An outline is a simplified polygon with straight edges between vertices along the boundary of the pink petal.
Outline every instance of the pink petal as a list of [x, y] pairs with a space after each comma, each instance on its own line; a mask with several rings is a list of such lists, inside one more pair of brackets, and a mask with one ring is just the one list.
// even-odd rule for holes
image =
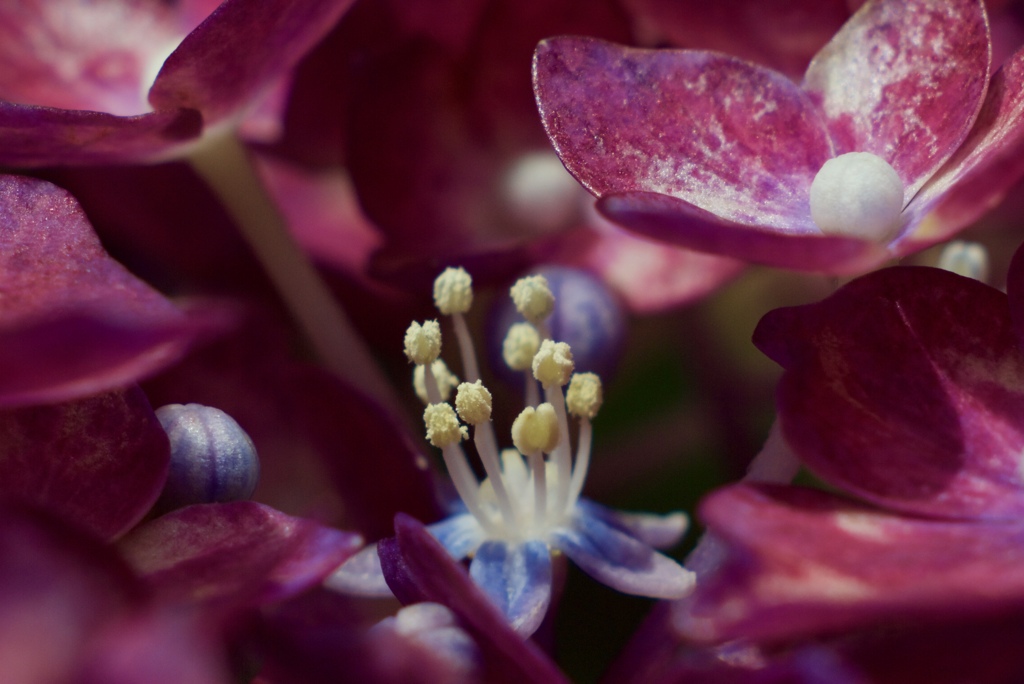
[[805, 89], [820, 103], [838, 154], [855, 151], [870, 152], [888, 160], [904, 182], [906, 202], [910, 200], [929, 177], [953, 154], [970, 130], [982, 104], [989, 76], [990, 43], [984, 6], [980, 0], [877, 0], [863, 6], [811, 63], [805, 77]]
[[114, 537], [137, 523], [155, 502], [166, 478], [169, 456], [167, 438], [141, 390], [132, 388], [69, 403], [0, 412], [0, 498], [30, 502], [105, 538]]
[[754, 343], [786, 369], [776, 396], [785, 439], [805, 465], [830, 484], [892, 509], [945, 518], [1018, 519], [1024, 512], [1024, 359], [1011, 326], [1006, 295], [978, 282], [936, 269], [904, 267], [876, 272], [852, 282], [821, 303], [773, 311], [764, 317], [755, 332]]
[[598, 209], [609, 219], [645, 236], [691, 249], [784, 268], [840, 274], [862, 272], [888, 258], [885, 250], [877, 244], [855, 238], [821, 235], [816, 228], [795, 232], [733, 222], [714, 215], [682, 199], [648, 192], [634, 192], [608, 195], [598, 201]]
[[739, 261], [664, 244], [623, 231], [607, 221], [600, 220], [601, 226], [584, 234], [572, 232], [544, 244], [544, 252], [548, 261], [584, 268], [595, 273], [621, 296], [634, 312], [651, 313], [697, 301], [738, 275], [744, 265]]
[[564, 37], [542, 41], [533, 58], [535, 90], [544, 126], [566, 168], [595, 195], [641, 191], [671, 195], [730, 221], [772, 227], [789, 232], [817, 231], [809, 215], [809, 188], [815, 174], [833, 151], [813, 105], [798, 87], [780, 74], [720, 54], [694, 51], [638, 50], [587, 38]]
[[223, 606], [242, 608], [285, 599], [318, 585], [324, 578], [362, 545], [362, 539], [357, 535], [324, 527], [312, 521], [288, 516], [253, 501], [193, 506], [173, 512], [139, 527], [120, 542], [120, 549], [131, 565], [164, 596]]
[[0, 316], [0, 407], [61, 400], [92, 394], [129, 383], [177, 360], [197, 337], [225, 325], [223, 312], [208, 308], [184, 311], [137, 279], [106, 254], [77, 203], [68, 193], [44, 181], [7, 175], [0, 180]]
[[897, 254], [908, 254], [945, 240], [980, 217], [999, 202], [1024, 173], [1024, 49], [1013, 55], [994, 75], [989, 86], [983, 107], [967, 139], [956, 153], [929, 181], [905, 210], [919, 226], [895, 246]]
[[790, 487], [737, 485], [715, 493], [703, 503], [701, 513], [713, 533], [724, 540], [729, 553], [723, 568], [700, 582], [688, 608], [676, 617], [685, 635], [701, 641], [721, 641], [739, 637], [755, 641], [775, 641], [905, 619], [960, 619], [970, 615], [1019, 611], [1024, 605], [1024, 576], [1018, 570], [1024, 560], [1024, 525], [1018, 522], [995, 524], [932, 521], [894, 516], [817, 490]]
[[166, 60], [149, 93], [149, 100], [155, 109], [193, 108], [202, 111], [206, 127], [236, 114], [273, 86], [323, 37], [351, 4], [353, 0], [271, 0], [253, 3], [242, 0], [226, 0], [184, 39], [175, 51]]

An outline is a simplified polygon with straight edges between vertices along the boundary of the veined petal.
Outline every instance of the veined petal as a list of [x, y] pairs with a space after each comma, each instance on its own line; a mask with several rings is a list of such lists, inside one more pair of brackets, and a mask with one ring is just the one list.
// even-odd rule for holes
[[482, 528], [473, 515], [467, 512], [463, 512], [427, 526], [428, 531], [442, 544], [455, 560], [461, 560], [471, 554], [484, 540], [485, 536]]
[[755, 330], [754, 343], [786, 369], [776, 396], [784, 436], [800, 460], [828, 483], [891, 509], [947, 518], [1018, 519], [1024, 512], [1024, 360], [1012, 328], [1006, 296], [993, 288], [936, 268], [903, 267], [881, 270], [853, 281], [823, 302], [769, 312]]
[[820, 103], [838, 155], [849, 152], [870, 152], [888, 161], [904, 182], [905, 205], [930, 176], [952, 155], [968, 134], [982, 104], [989, 78], [990, 44], [987, 21], [982, 0], [879, 0], [865, 4], [814, 58], [805, 77], [805, 89]]
[[897, 516], [817, 490], [776, 485], [737, 485], [714, 493], [702, 504], [701, 515], [716, 536], [724, 541], [729, 554], [720, 570], [702, 580], [693, 596], [677, 615], [677, 623], [688, 637], [703, 641], [718, 641], [741, 637], [755, 641], [788, 640], [802, 636], [887, 621], [977, 615], [1019, 612], [1024, 603], [1024, 576], [1018, 571], [1024, 561], [1024, 525], [1018, 521], [1003, 523], [949, 522]]
[[1024, 49], [1014, 54], [994, 75], [988, 89], [983, 107], [967, 139], [950, 159], [929, 181], [913, 199], [904, 212], [910, 224], [919, 224], [905, 238], [894, 245], [897, 254], [908, 254], [945, 240], [974, 221], [998, 203], [1024, 173]]
[[513, 629], [519, 634], [525, 637], [534, 633], [544, 619], [551, 599], [552, 581], [552, 568], [549, 548], [543, 541], [530, 540], [520, 544], [497, 541], [487, 541], [480, 546], [470, 566], [470, 574], [476, 584], [484, 591], [506, 616]]
[[653, 550], [650, 546], [611, 526], [585, 511], [581, 511], [572, 519], [571, 526], [559, 528], [552, 533], [552, 546], [561, 550], [585, 572], [604, 584], [625, 593], [655, 598], [674, 599], [682, 598], [691, 592], [695, 579], [693, 574], [671, 559]]
[[721, 54], [697, 51], [639, 50], [588, 38], [563, 37], [546, 40], [538, 46], [534, 59], [534, 84], [542, 121], [564, 165], [585, 187], [597, 196], [634, 191], [658, 193], [679, 198], [727, 220], [800, 232], [816, 230], [809, 214], [809, 187], [816, 173], [833, 152], [817, 110], [799, 87], [778, 73]]
[[621, 512], [586, 499], [580, 499], [577, 503], [577, 508], [581, 509], [584, 515], [593, 516], [654, 548], [669, 548], [679, 543], [688, 528], [688, 517], [680, 512], [663, 515]]
[[807, 227], [797, 230], [768, 228], [725, 220], [682, 199], [648, 192], [631, 192], [607, 195], [598, 201], [598, 208], [610, 220], [631, 230], [653, 238], [699, 251], [724, 255], [751, 262], [786, 268], [840, 274], [861, 272], [887, 259], [886, 249], [874, 242], [848, 237], [822, 235], [816, 227]]

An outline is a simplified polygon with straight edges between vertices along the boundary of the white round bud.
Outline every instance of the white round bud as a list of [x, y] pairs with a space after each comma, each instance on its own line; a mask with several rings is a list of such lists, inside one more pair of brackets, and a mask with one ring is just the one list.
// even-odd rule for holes
[[823, 233], [856, 237], [885, 243], [893, 238], [901, 226], [901, 215], [904, 199], [903, 183], [894, 169], [884, 160], [874, 154], [863, 152], [851, 152], [826, 161], [815, 177], [810, 188], [810, 210], [812, 218]]
[[[439, 390], [442, 401], [447, 401], [451, 395], [451, 391], [460, 384], [458, 377], [452, 374], [443, 360], [437, 359], [430, 366], [433, 375]], [[416, 365], [413, 372], [413, 385], [416, 394], [426, 405], [429, 401], [425, 384], [425, 366]]]
[[457, 268], [449, 267], [436, 278], [434, 284], [434, 302], [441, 313], [448, 315], [455, 313], [465, 313], [470, 309], [473, 299], [472, 278], [462, 267]]
[[546, 318], [554, 311], [554, 296], [545, 277], [540, 274], [519, 279], [512, 287], [510, 292], [517, 311], [532, 323], [537, 324], [543, 323]]
[[517, 371], [525, 371], [532, 367], [533, 359], [540, 347], [540, 339], [537, 330], [529, 323], [516, 323], [511, 326], [504, 340], [502, 350], [503, 358], [510, 369]]
[[549, 403], [542, 403], [535, 408], [531, 407], [524, 409], [514, 421], [511, 432], [514, 445], [523, 454], [534, 453], [538, 451], [549, 453], [557, 446], [559, 439], [558, 420], [553, 406]]
[[424, 411], [424, 421], [426, 428], [426, 438], [434, 446], [440, 448], [456, 444], [469, 435], [466, 427], [460, 425], [454, 409], [447, 403], [429, 404]]
[[569, 381], [574, 369], [574, 360], [569, 344], [562, 342], [555, 342], [551, 340], [545, 340], [541, 345], [532, 362], [532, 368], [534, 376], [542, 385], [545, 389], [555, 386], [565, 386]]
[[474, 426], [490, 420], [492, 409], [492, 396], [489, 392], [478, 379], [475, 383], [463, 383], [458, 386], [455, 404], [459, 417], [465, 422]]
[[566, 396], [566, 403], [568, 411], [574, 415], [591, 419], [595, 417], [603, 401], [602, 383], [599, 377], [593, 373], [578, 373], [573, 375]]
[[441, 350], [441, 337], [440, 326], [436, 320], [428, 320], [421, 324], [414, 322], [408, 328], [404, 339], [405, 353], [410, 361], [419, 365], [428, 365], [438, 358]]

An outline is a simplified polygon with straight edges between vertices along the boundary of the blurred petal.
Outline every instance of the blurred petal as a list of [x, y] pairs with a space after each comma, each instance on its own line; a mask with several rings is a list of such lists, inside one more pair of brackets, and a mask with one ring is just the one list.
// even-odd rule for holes
[[351, 595], [377, 597], [392, 597], [392, 591], [388, 586], [384, 576], [376, 544], [372, 544], [365, 547], [350, 557], [327, 578], [324, 583], [328, 588], [338, 592]]
[[197, 111], [178, 109], [123, 117], [101, 112], [57, 109], [0, 102], [0, 160], [5, 166], [22, 167], [124, 163], [158, 160], [171, 156], [186, 143], [198, 137], [202, 127], [201, 117]]
[[62, 404], [24, 408], [0, 412], [0, 498], [32, 503], [103, 538], [114, 537], [136, 524], [157, 500], [166, 478], [169, 459], [167, 438], [141, 390], [133, 388]]
[[566, 168], [595, 195], [641, 191], [674, 196], [730, 221], [776, 228], [788, 232], [817, 232], [808, 212], [810, 182], [833, 151], [813, 105], [798, 86], [778, 73], [718, 54], [695, 51], [639, 50], [587, 38], [562, 37], [541, 42], [534, 57], [535, 90], [545, 128]]
[[131, 565], [163, 595], [230, 608], [241, 608], [282, 600], [317, 585], [361, 546], [363, 540], [357, 535], [324, 527], [312, 521], [290, 517], [253, 501], [193, 506], [173, 512], [139, 527], [120, 542], [120, 549]]
[[543, 621], [551, 601], [552, 573], [550, 550], [546, 544], [538, 540], [530, 540], [520, 544], [514, 544], [498, 541], [486, 541], [478, 549], [470, 566], [470, 574], [473, 580], [505, 615], [511, 627], [519, 634], [525, 637], [533, 634]]
[[176, 361], [197, 337], [224, 325], [224, 312], [209, 308], [182, 310], [124, 269], [104, 251], [80, 207], [68, 193], [48, 183], [28, 178], [2, 175], [0, 182], [0, 344], [0, 406], [65, 400], [123, 386]]
[[979, 282], [936, 269], [904, 267], [879, 271], [855, 280], [821, 303], [773, 311], [763, 318], [753, 337], [756, 345], [785, 368], [776, 400], [786, 440], [803, 463], [832, 485], [892, 509], [938, 517], [1019, 518], [1024, 512], [1024, 420], [1024, 359], [1011, 326], [1006, 295]]
[[791, 269], [817, 271], [836, 274], [861, 272], [887, 259], [887, 252], [876, 243], [855, 238], [823, 235], [814, 227], [799, 231], [767, 229], [761, 226], [731, 222], [708, 212], [682, 199], [648, 192], [609, 194], [598, 201], [598, 208], [607, 218], [642, 235], [699, 251], [725, 255], [747, 261]]
[[705, 641], [718, 641], [741, 637], [755, 641], [787, 640], [811, 634], [909, 618], [980, 615], [1018, 612], [1024, 604], [1024, 577], [1017, 571], [1024, 560], [1024, 525], [1016, 521], [1004, 524], [934, 521], [895, 516], [821, 491], [794, 487], [737, 485], [713, 494], [702, 505], [701, 514], [712, 531], [725, 542], [730, 554], [719, 572], [703, 579], [678, 622], [688, 637]]
[[353, 0], [270, 0], [255, 3], [242, 0], [227, 0], [189, 34], [166, 60], [149, 93], [149, 100], [155, 109], [193, 108], [202, 112], [205, 126], [209, 126], [229, 116], [237, 115], [284, 76], [328, 31], [349, 6]]
[[897, 254], [908, 254], [944, 240], [970, 224], [996, 205], [1024, 173], [1024, 51], [1018, 51], [994, 75], [988, 89], [984, 105], [967, 140], [921, 190], [906, 209], [911, 224], [921, 221], [914, 231], [896, 245]]
[[868, 3], [854, 15], [812, 61], [805, 77], [805, 89], [820, 103], [838, 154], [857, 151], [873, 153], [889, 162], [904, 182], [906, 204], [929, 177], [950, 157], [966, 137], [981, 107], [989, 77], [990, 44], [985, 10], [981, 0], [951, 0], [936, 3], [929, 0], [880, 0]]
[[598, 518], [581, 511], [573, 518], [572, 527], [560, 528], [553, 533], [552, 545], [563, 552], [585, 572], [604, 584], [619, 591], [653, 598], [676, 599], [684, 597], [691, 592], [694, 582], [693, 574], [669, 558], [653, 550], [650, 546], [603, 522]]

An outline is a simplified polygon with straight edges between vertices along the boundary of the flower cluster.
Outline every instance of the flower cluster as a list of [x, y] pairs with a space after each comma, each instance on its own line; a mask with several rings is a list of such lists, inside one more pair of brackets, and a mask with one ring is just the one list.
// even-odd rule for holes
[[0, 681], [228, 684], [561, 682], [905, 682], [1002, 684], [1024, 678], [1024, 255], [1020, 193], [1024, 167], [1024, 16], [1019, 0], [106, 0], [28, 0], [0, 6]]

